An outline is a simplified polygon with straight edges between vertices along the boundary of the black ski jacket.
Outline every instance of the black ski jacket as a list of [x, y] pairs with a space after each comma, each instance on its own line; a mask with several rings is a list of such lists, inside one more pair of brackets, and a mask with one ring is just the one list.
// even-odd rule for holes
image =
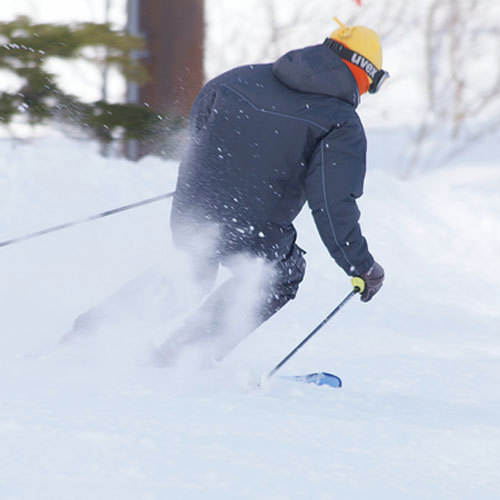
[[243, 251], [261, 253], [272, 259], [281, 258], [291, 251], [297, 235], [292, 223], [307, 200], [322, 240], [337, 263], [350, 275], [359, 275], [367, 271], [374, 262], [358, 224], [360, 214], [355, 200], [362, 195], [365, 172], [366, 140], [362, 124], [355, 110], [359, 102], [359, 91], [353, 75], [344, 62], [330, 49], [322, 44], [288, 52], [273, 64], [250, 65], [236, 68], [208, 82], [195, 100], [190, 117], [191, 144], [181, 164], [173, 205], [171, 223], [174, 239], [180, 246], [189, 246], [203, 225], [212, 223], [218, 229], [217, 252], [224, 255]]

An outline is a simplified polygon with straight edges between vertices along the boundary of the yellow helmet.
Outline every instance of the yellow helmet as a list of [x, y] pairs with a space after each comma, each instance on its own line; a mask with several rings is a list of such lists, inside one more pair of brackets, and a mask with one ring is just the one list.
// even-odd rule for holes
[[338, 41], [353, 51], [359, 53], [375, 65], [377, 69], [382, 69], [382, 49], [379, 36], [376, 32], [363, 26], [356, 26], [350, 27], [345, 25], [335, 17], [334, 20], [341, 26], [331, 34], [330, 38]]

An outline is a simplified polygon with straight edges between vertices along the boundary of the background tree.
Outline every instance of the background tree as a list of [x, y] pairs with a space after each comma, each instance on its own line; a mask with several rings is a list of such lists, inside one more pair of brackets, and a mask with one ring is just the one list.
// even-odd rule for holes
[[[142, 63], [152, 77], [141, 85], [131, 81], [128, 86], [127, 101], [138, 104], [146, 103], [161, 112], [182, 116], [187, 119], [194, 99], [204, 82], [204, 0], [128, 0], [128, 29], [131, 34], [142, 37], [145, 42], [145, 50], [133, 52], [134, 58]], [[134, 159], [148, 153], [161, 153], [165, 148], [165, 141], [144, 141], [140, 145], [133, 141], [128, 144], [127, 155]]]
[[54, 59], [67, 60], [82, 59], [104, 68], [115, 67], [128, 80], [144, 83], [149, 79], [145, 68], [131, 56], [132, 51], [143, 48], [143, 41], [123, 31], [114, 30], [107, 24], [83, 23], [70, 25], [56, 24], [33, 24], [27, 16], [21, 16], [10, 22], [0, 23], [0, 68], [16, 75], [20, 84], [16, 92], [0, 92], [0, 120], [7, 125], [21, 113], [30, 124], [37, 124], [53, 119], [83, 128], [105, 143], [118, 138], [143, 140], [158, 132], [167, 116], [147, 107], [132, 103], [109, 103], [103, 100], [92, 103], [83, 102], [78, 97], [63, 91], [56, 82], [58, 78], [47, 69], [48, 62]]
[[485, 0], [432, 0], [427, 4], [420, 22], [421, 30], [424, 36], [424, 54], [425, 68], [424, 79], [426, 98], [426, 108], [416, 132], [404, 175], [409, 176], [422, 165], [433, 167], [445, 163], [477, 142], [498, 132], [500, 128], [500, 32], [498, 24], [500, 9], [498, 3]]

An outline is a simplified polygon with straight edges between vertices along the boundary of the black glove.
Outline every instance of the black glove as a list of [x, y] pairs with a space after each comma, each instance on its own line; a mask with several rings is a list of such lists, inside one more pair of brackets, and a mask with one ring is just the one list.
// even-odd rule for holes
[[383, 284], [384, 278], [384, 269], [375, 261], [371, 268], [366, 272], [360, 276], [365, 283], [365, 288], [361, 296], [361, 301], [366, 302], [370, 301], [375, 294], [379, 291]]

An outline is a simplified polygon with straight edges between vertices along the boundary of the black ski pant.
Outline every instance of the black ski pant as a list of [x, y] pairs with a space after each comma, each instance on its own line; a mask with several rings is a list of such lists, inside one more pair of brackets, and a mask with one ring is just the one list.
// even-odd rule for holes
[[[259, 272], [258, 258], [244, 266], [234, 266], [226, 262], [221, 263], [231, 269], [234, 275], [213, 291], [196, 311], [185, 321], [184, 325], [172, 334], [155, 352], [155, 359], [158, 365], [174, 365], [188, 350], [197, 349], [202, 364], [221, 359], [249, 334], [283, 307], [287, 302], [295, 297], [300, 283], [304, 278], [306, 264], [303, 256], [305, 252], [294, 243], [289, 253], [280, 260], [261, 259], [264, 271], [258, 279], [255, 275]], [[220, 262], [215, 259], [198, 266], [197, 274], [204, 282], [205, 286], [215, 280]]]

